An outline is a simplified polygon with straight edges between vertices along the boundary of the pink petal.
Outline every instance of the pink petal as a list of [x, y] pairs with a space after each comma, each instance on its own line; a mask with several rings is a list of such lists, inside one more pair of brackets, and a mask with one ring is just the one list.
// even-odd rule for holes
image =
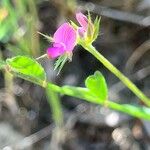
[[82, 37], [84, 37], [84, 35], [86, 31], [83, 27], [78, 27], [77, 32], [78, 30], [79, 35]]
[[86, 30], [88, 26], [88, 20], [86, 16], [80, 12], [78, 13], [76, 13], [76, 18], [79, 23], [81, 26], [82, 27]]
[[64, 43], [53, 43], [53, 47], [61, 48], [66, 49], [66, 45], [65, 47]]
[[49, 47], [47, 50], [47, 54], [49, 58], [55, 58], [63, 54], [64, 52], [64, 47]]
[[54, 42], [56, 43], [60, 43], [65, 45], [65, 51], [72, 51], [74, 48], [76, 43], [76, 39], [77, 37], [76, 32], [72, 26], [68, 23], [65, 23], [61, 25], [54, 34]]

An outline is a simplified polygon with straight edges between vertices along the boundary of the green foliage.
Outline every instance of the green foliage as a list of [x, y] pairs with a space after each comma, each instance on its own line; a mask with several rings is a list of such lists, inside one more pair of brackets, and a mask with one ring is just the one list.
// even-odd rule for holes
[[105, 106], [121, 112], [126, 113], [132, 116], [145, 119], [150, 121], [150, 108], [137, 106], [126, 104], [120, 104], [110, 101], [107, 100], [108, 94], [106, 82], [102, 74], [98, 71], [97, 71], [92, 75], [87, 78], [85, 82], [87, 88], [68, 86], [64, 86], [60, 87], [56, 85], [51, 83], [47, 83], [46, 78], [45, 72], [41, 65], [35, 60], [30, 58], [26, 56], [17, 56], [6, 60], [6, 64], [4, 61], [0, 61], [0, 69], [5, 66], [7, 65], [8, 71], [14, 75], [21, 78], [29, 81], [44, 87], [46, 87], [46, 90], [49, 102], [55, 110], [54, 117], [56, 120], [62, 122], [61, 117], [61, 109], [56, 93], [59, 93], [65, 95], [72, 96], [77, 98], [82, 99], [95, 104], [105, 105]]
[[108, 96], [107, 85], [105, 79], [102, 74], [98, 71], [97, 71], [93, 74], [95, 75], [91, 75], [85, 80], [85, 84], [87, 88], [78, 87], [68, 86], [63, 86], [59, 92], [61, 92], [61, 94], [66, 94], [66, 93], [70, 95], [71, 96], [86, 100], [92, 103], [102, 104], [102, 103], [106, 101]]
[[107, 100], [108, 94], [107, 85], [105, 79], [102, 74], [98, 71], [97, 70], [94, 74], [94, 75], [89, 76], [86, 80], [85, 83], [86, 87], [90, 90], [91, 94], [92, 95], [93, 95], [99, 98], [100, 101], [104, 101]]
[[[81, 87], [65, 86], [60, 87], [56, 85], [46, 81], [46, 75], [44, 70], [42, 66], [34, 59], [30, 58], [26, 56], [17, 56], [6, 60], [6, 62], [0, 60], [0, 69], [4, 68], [11, 73], [16, 76], [34, 83], [46, 88], [47, 96], [49, 102], [52, 106], [53, 116], [56, 121], [61, 120], [61, 107], [58, 100], [57, 93], [75, 97], [95, 104], [99, 104], [104, 106], [118, 111], [123, 112], [136, 117], [145, 119], [150, 120], [150, 108], [146, 107], [137, 106], [126, 104], [119, 104], [108, 100], [108, 92], [107, 85], [105, 79], [101, 73], [97, 71], [86, 79], [85, 82], [86, 87], [84, 88]], [[37, 33], [38, 18], [36, 10], [36, 6], [33, 0], [28, 0], [16, 1], [13, 6], [10, 0], [1, 0], [0, 5], [0, 41], [6, 42], [13, 37], [16, 42], [14, 45], [8, 45], [15, 55], [21, 54], [28, 55], [37, 56], [39, 51], [39, 41]], [[126, 77], [104, 57], [91, 45], [95, 40], [99, 34], [99, 30], [100, 18], [96, 17], [95, 21], [92, 22], [90, 14], [88, 16], [88, 28], [87, 33], [85, 37], [79, 39], [78, 43], [82, 46], [89, 52], [95, 56], [101, 63], [113, 73], [134, 93], [148, 106], [150, 106], [150, 102], [148, 98]], [[54, 69], [58, 69], [58, 73], [59, 73], [68, 59], [68, 55], [63, 55], [57, 59]], [[39, 33], [50, 41], [54, 40], [50, 37], [41, 33]], [[72, 25], [76, 30], [78, 26], [75, 23], [71, 22]], [[22, 25], [18, 25], [21, 20]], [[25, 31], [23, 27], [26, 27]]]
[[[35, 4], [34, 0], [20, 0], [13, 2], [10, 0], [1, 0], [0, 3], [0, 41], [5, 42], [5, 43], [9, 41], [13, 40], [13, 44], [11, 43], [8, 44], [7, 47], [12, 53], [14, 55], [27, 55], [34, 56], [34, 57], [38, 56], [40, 52], [39, 38], [37, 33], [38, 27], [38, 17], [36, 7], [36, 2]], [[21, 21], [21, 25], [20, 23]]]
[[[105, 105], [106, 107], [114, 109], [114, 110], [122, 112], [138, 118], [141, 118], [146, 120], [150, 120], [150, 108], [146, 107], [134, 106], [135, 105], [125, 104], [119, 104], [111, 101], [107, 101]], [[87, 88], [74, 87], [70, 86], [63, 86], [62, 88], [58, 90], [58, 88], [54, 87], [56, 90], [58, 92], [62, 94], [74, 97], [85, 100], [92, 103], [96, 104], [100, 104], [103, 105], [104, 103], [98, 99], [99, 98], [93, 96], [92, 93], [91, 94]]]
[[60, 88], [57, 87], [53, 85], [51, 85], [51, 88], [60, 93], [66, 95], [74, 97], [85, 100], [92, 103], [97, 104], [103, 105], [105, 104], [105, 107], [107, 107], [115, 110], [118, 111], [128, 114], [135, 117], [140, 118], [147, 120], [150, 120], [150, 108], [146, 107], [136, 106], [128, 104], [120, 104], [110, 101], [106, 101], [106, 103], [101, 102], [103, 101], [100, 101], [98, 97], [93, 96], [93, 94], [86, 88], [77, 87], [69, 86], [64, 86]]
[[45, 72], [43, 68], [37, 61], [26, 56], [17, 56], [10, 59], [7, 59], [6, 62], [8, 65], [11, 73], [12, 73], [24, 79], [35, 83], [40, 85], [45, 86], [43, 85], [46, 80], [46, 76]]

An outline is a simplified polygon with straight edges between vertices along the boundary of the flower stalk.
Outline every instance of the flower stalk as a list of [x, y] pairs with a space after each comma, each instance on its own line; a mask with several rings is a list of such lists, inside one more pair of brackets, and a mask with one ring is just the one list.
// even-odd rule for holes
[[79, 44], [89, 52], [96, 58], [110, 71], [123, 82], [126, 86], [127, 87], [142, 101], [145, 102], [143, 103], [150, 107], [150, 99], [146, 96], [145, 96], [143, 92], [138, 89], [136, 85], [124, 75], [113, 65], [101, 54], [90, 44], [88, 45], [85, 43], [81, 43]]

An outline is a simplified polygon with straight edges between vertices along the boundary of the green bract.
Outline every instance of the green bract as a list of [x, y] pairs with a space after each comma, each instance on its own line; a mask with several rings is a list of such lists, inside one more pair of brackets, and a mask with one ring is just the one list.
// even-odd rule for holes
[[87, 45], [91, 44], [95, 41], [99, 34], [100, 22], [100, 17], [96, 17], [96, 18], [93, 23], [93, 21], [92, 21], [90, 13], [88, 13], [88, 17], [87, 18], [84, 14], [80, 13], [78, 13], [77, 12], [76, 17], [78, 21], [81, 26], [82, 27], [77, 27], [77, 25], [76, 24], [72, 22], [72, 26], [76, 29], [77, 29], [79, 37], [78, 35], [78, 41], [79, 45], [81, 43], [86, 43]]

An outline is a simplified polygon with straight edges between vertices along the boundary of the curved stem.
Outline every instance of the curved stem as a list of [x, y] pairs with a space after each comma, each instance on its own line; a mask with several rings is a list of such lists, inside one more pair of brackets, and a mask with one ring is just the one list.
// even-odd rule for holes
[[[47, 88], [48, 86], [48, 89], [46, 89], [48, 93], [48, 95], [50, 91], [64, 95], [66, 95], [74, 97], [85, 100], [89, 102], [91, 102], [97, 104], [103, 105], [103, 106], [111, 108], [118, 111], [126, 113], [135, 117], [142, 118], [148, 120], [150, 120], [150, 109], [145, 107], [138, 107], [130, 105], [124, 104], [119, 104], [111, 101], [103, 102], [98, 99], [100, 98], [94, 97], [89, 93], [87, 88], [76, 87], [66, 86], [61, 87], [52, 83], [48, 82], [47, 81], [45, 85], [45, 82], [46, 81], [43, 81], [44, 83], [39, 83], [38, 85], [42, 86], [43, 88]], [[55, 118], [55, 123], [57, 123], [57, 125], [63, 125], [63, 122], [62, 111], [59, 99], [56, 99], [55, 96], [53, 96], [53, 100], [54, 98], [53, 102], [51, 97], [51, 101], [49, 101], [50, 104], [53, 103], [51, 106], [55, 114], [53, 114]], [[24, 79], [24, 76], [19, 76], [21, 75], [15, 74], [13, 72], [13, 76], [14, 75], [23, 79]], [[38, 83], [32, 82], [36, 84]], [[57, 109], [57, 113], [56, 110], [53, 109]], [[56, 100], [56, 103], [55, 101]]]
[[[48, 83], [49, 87], [54, 90], [54, 91], [59, 93], [62, 94], [74, 97], [85, 100], [89, 102], [96, 103], [94, 104], [99, 104], [105, 107], [107, 107], [121, 112], [126, 113], [130, 115], [138, 118], [142, 118], [148, 120], [150, 120], [150, 109], [146, 107], [137, 107], [133, 105], [123, 104], [119, 104], [109, 100], [104, 102], [100, 101], [99, 98], [95, 97], [92, 96], [88, 94], [88, 90], [86, 88], [76, 87], [66, 86], [60, 87], [51, 83]], [[145, 110], [147, 113], [144, 112], [144, 108]]]
[[83, 46], [81, 47], [83, 47], [89, 52], [96, 58], [109, 70], [123, 82], [136, 96], [148, 106], [150, 107], [150, 99], [146, 96], [143, 94], [143, 92], [138, 89], [135, 84], [124, 75], [114, 66], [101, 54], [91, 45], [80, 44]]

